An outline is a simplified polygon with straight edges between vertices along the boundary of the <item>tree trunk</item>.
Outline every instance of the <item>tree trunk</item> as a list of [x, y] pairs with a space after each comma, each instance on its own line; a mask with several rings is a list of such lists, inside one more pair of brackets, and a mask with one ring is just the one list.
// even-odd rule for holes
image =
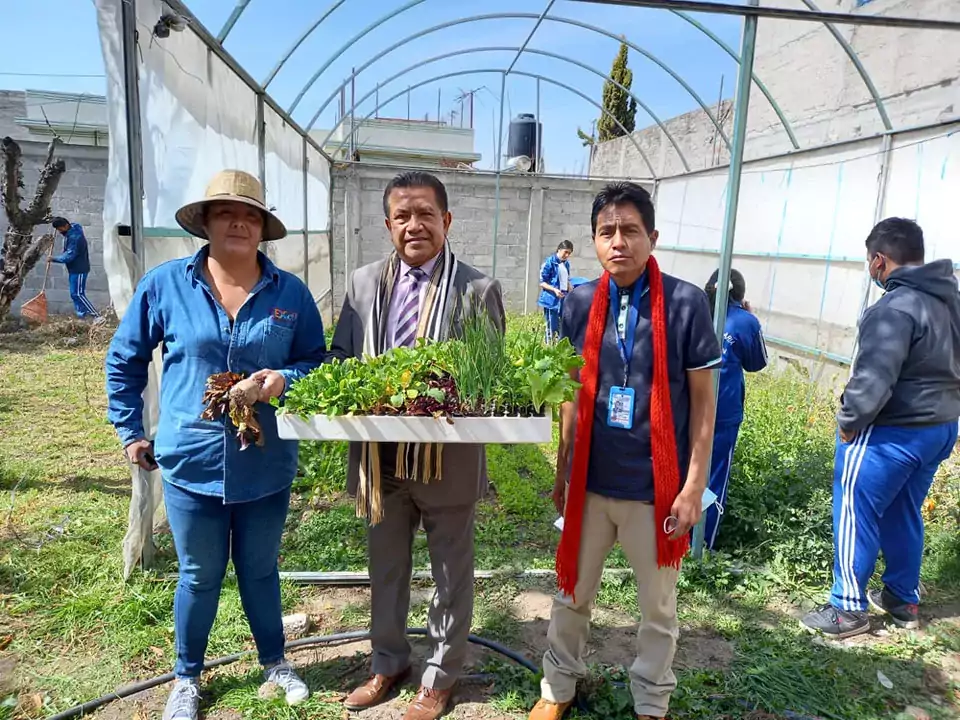
[[5, 209], [8, 225], [0, 252], [0, 323], [6, 318], [12, 304], [22, 289], [26, 277], [45, 253], [53, 246], [54, 236], [50, 233], [34, 239], [34, 228], [51, 220], [50, 203], [65, 170], [64, 160], [55, 160], [54, 155], [59, 139], [52, 140], [33, 197], [28, 206], [24, 210], [21, 192], [24, 186], [20, 145], [7, 136], [0, 143], [3, 166], [0, 176], [0, 203]]

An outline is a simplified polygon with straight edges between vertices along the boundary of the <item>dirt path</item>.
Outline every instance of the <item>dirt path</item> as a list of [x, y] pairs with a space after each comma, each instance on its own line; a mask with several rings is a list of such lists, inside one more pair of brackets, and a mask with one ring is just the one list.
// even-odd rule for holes
[[[311, 648], [291, 653], [288, 659], [305, 674], [315, 693], [323, 693], [329, 702], [340, 700], [368, 675], [370, 647], [367, 641]], [[552, 595], [541, 589], [528, 589], [519, 593], [501, 612], [511, 620], [512, 636], [505, 644], [538, 665], [545, 649]], [[321, 590], [306, 604], [296, 610], [308, 613], [314, 624], [311, 635], [329, 634], [344, 628], [343, 620], [364, 619], [369, 607], [369, 590], [365, 588], [331, 588]], [[597, 609], [594, 618], [595, 627], [586, 651], [587, 663], [621, 665], [634, 655], [636, 624], [630, 616], [608, 609]], [[676, 664], [678, 668], [724, 669], [733, 661], [734, 653], [732, 643], [701, 628], [682, 633]], [[524, 717], [520, 714], [497, 711], [490, 703], [493, 688], [489, 679], [478, 678], [461, 683], [456, 694], [456, 705], [446, 717], [463, 720], [487, 720]], [[414, 669], [410, 680], [387, 703], [360, 713], [344, 713], [344, 717], [359, 720], [400, 720], [417, 687], [417, 680], [429, 648], [427, 640], [415, 637], [412, 641]], [[98, 714], [99, 720], [116, 720], [131, 718], [146, 720], [160, 717], [168, 687], [164, 686], [126, 700], [112, 703]], [[475, 673], [498, 654], [472, 644], [468, 651], [467, 672]], [[238, 665], [208, 675], [206, 685], [215, 687], [219, 680], [237, 676]], [[204, 716], [209, 720], [239, 720], [243, 715], [233, 710], [213, 710]], [[413, 607], [429, 599], [430, 589], [420, 588], [414, 590]], [[245, 664], [241, 670], [252, 669], [252, 665]]]

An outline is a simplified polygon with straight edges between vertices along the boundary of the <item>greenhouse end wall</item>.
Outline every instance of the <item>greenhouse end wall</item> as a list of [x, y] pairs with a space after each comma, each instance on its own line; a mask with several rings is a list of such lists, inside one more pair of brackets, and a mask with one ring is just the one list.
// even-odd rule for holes
[[[505, 174], [500, 179], [499, 224], [494, 242], [494, 219], [497, 213], [496, 180], [495, 175], [457, 171], [433, 171], [444, 183], [447, 189], [453, 222], [449, 235], [452, 248], [460, 260], [501, 281], [508, 309], [515, 312], [536, 310], [540, 267], [544, 259], [555, 251], [560, 241], [569, 240], [575, 246], [570, 268], [574, 276], [597, 277], [599, 269], [592, 243], [590, 215], [593, 198], [607, 181], [531, 175]], [[383, 189], [398, 170], [394, 167], [355, 164], [335, 167], [331, 172], [333, 279], [336, 307], [342, 303], [346, 276], [359, 267], [387, 256], [391, 248], [382, 208]]]

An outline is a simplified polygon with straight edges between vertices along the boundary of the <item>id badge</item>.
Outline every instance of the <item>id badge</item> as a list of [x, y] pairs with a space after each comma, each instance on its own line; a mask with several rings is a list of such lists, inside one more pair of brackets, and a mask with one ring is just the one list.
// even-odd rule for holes
[[608, 404], [608, 426], [629, 430], [632, 429], [633, 424], [635, 393], [632, 388], [622, 387], [611, 387]]

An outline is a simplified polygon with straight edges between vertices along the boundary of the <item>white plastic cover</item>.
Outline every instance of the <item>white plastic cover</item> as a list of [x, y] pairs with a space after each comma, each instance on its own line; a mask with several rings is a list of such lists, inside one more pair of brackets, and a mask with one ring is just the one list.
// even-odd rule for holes
[[[221, 169], [236, 168], [258, 175], [260, 166], [256, 124], [257, 104], [255, 93], [189, 28], [162, 39], [153, 37], [152, 27], [167, 8], [160, 0], [137, 0], [137, 13], [140, 107], [142, 120], [144, 241], [141, 250], [146, 270], [163, 262], [195, 253], [202, 243], [180, 231], [174, 219], [178, 207], [201, 197], [210, 178]], [[330, 321], [329, 212], [329, 165], [313, 148], [306, 149], [302, 136], [267, 106], [265, 110], [265, 189], [268, 202], [286, 224], [291, 235], [266, 249], [280, 267], [306, 279]], [[95, 0], [107, 81], [108, 118], [110, 137], [109, 171], [103, 213], [104, 261], [112, 301], [119, 315], [125, 313], [139, 274], [129, 237], [120, 238], [117, 227], [130, 224], [121, 8], [123, 0]], [[126, 577], [138, 563], [150, 564], [154, 515], [163, 503], [160, 474], [131, 470], [133, 488], [127, 534], [123, 547]], [[155, 361], [145, 396], [145, 431], [152, 438], [156, 428], [159, 375]]]
[[[745, 275], [748, 297], [763, 324], [769, 340], [805, 351], [822, 351], [849, 358], [852, 352], [864, 293], [869, 290], [871, 303], [880, 295], [866, 279], [864, 242], [874, 223], [879, 197], [880, 217], [899, 216], [916, 219], [924, 230], [927, 261], [948, 257], [959, 263], [951, 208], [960, 177], [960, 135], [957, 126], [894, 134], [886, 188], [881, 187], [882, 140], [877, 138], [745, 164], [739, 201], [733, 265]], [[688, 176], [662, 180], [658, 186], [657, 218], [660, 237], [656, 254], [665, 270], [702, 287], [718, 265], [729, 172], [725, 167]]]

